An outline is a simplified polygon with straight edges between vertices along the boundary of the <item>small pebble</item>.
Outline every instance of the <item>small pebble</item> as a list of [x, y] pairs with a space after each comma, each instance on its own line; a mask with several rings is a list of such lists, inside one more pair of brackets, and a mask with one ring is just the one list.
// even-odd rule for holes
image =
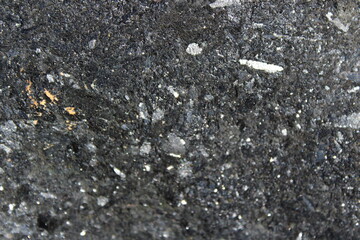
[[151, 151], [151, 143], [147, 142], [144, 142], [140, 148], [140, 155], [144, 156], [148, 155]]
[[51, 74], [47, 74], [46, 77], [49, 82], [50, 83], [51, 83], [55, 82], [54, 78]]
[[200, 47], [197, 43], [192, 43], [190, 44], [189, 44], [186, 50], [187, 53], [191, 55], [195, 55], [193, 56], [201, 54], [203, 49], [201, 48]]
[[102, 207], [106, 205], [109, 201], [109, 199], [107, 197], [101, 196], [97, 198], [97, 204]]
[[80, 236], [85, 236], [86, 234], [86, 230], [82, 230], [80, 233]]
[[94, 49], [96, 46], [96, 39], [92, 39], [94, 40], [89, 41], [88, 45], [90, 49]]

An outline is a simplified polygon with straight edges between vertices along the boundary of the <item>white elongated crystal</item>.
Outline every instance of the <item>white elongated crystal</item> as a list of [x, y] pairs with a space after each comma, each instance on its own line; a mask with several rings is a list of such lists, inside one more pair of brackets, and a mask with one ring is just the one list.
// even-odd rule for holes
[[266, 72], [273, 73], [283, 71], [283, 67], [277, 65], [271, 64], [266, 63], [258, 61], [244, 59], [240, 59], [239, 61], [241, 65], [245, 65], [249, 67], [257, 70], [261, 70]]
[[208, 5], [212, 8], [215, 8], [226, 7], [234, 5], [240, 5], [242, 1], [240, 0], [216, 0], [216, 1]]

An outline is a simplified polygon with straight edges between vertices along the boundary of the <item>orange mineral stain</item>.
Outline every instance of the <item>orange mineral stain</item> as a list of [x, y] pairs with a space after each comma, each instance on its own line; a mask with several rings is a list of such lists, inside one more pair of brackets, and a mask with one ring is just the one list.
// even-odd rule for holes
[[40, 100], [40, 105], [45, 106], [46, 106], [46, 100], [45, 99], [41, 101]]
[[26, 81], [28, 84], [25, 89], [27, 93], [27, 94], [31, 94], [32, 92], [31, 88], [32, 86], [32, 82], [30, 80], [26, 80]]
[[47, 97], [53, 102], [58, 101], [58, 98], [56, 96], [46, 89], [45, 88], [44, 92]]
[[75, 107], [66, 107], [65, 109], [69, 115], [75, 115], [76, 114]]

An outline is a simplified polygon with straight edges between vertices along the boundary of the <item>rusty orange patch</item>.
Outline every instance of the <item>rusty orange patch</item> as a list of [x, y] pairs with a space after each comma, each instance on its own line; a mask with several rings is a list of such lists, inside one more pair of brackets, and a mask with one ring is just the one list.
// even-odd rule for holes
[[58, 98], [56, 96], [46, 89], [45, 88], [44, 92], [47, 97], [53, 102], [58, 101]]
[[66, 122], [67, 130], [71, 131], [72, 130], [76, 127], [76, 123], [69, 121], [71, 120], [66, 120]]
[[65, 109], [69, 115], [75, 115], [76, 114], [75, 107], [66, 107]]
[[46, 106], [46, 102], [47, 103], [45, 99], [41, 101], [40, 100], [40, 105], [45, 106]]
[[25, 89], [27, 93], [27, 94], [31, 94], [32, 92], [32, 88], [31, 90], [32, 84], [33, 83], [29, 80], [26, 80], [26, 81], [28, 84]]

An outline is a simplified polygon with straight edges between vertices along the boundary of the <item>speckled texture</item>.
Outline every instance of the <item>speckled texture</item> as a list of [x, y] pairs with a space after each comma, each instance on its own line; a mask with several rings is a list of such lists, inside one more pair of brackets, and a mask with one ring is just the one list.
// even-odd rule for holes
[[[236, 1], [223, 7], [214, 7], [213, 1], [158, 0], [80, 1], [13, 0], [0, 3], [0, 239], [297, 239], [360, 239], [359, 129], [360, 103], [359, 1], [338, 1]], [[240, 58], [280, 66], [282, 71], [268, 72], [240, 64]], [[186, 49], [190, 46], [196, 46], [195, 52]]]

